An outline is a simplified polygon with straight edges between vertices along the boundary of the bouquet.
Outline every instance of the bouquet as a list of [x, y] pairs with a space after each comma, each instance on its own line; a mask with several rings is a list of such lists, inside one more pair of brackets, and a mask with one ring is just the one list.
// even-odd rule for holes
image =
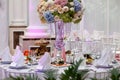
[[84, 8], [83, 8], [81, 0], [40, 0], [37, 11], [38, 11], [40, 19], [42, 23], [53, 23], [53, 22], [61, 20], [65, 23], [73, 22], [75, 23], [79, 23], [81, 21], [84, 10]]

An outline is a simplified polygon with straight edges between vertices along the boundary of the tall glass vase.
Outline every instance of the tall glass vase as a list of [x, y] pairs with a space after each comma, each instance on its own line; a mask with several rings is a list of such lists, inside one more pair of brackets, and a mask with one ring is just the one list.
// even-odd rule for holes
[[64, 22], [62, 21], [57, 21], [53, 24], [55, 24], [55, 39], [56, 37], [55, 43], [56, 53], [56, 57], [57, 61], [58, 61], [62, 59], [65, 61], [65, 55], [64, 44], [65, 46], [64, 39]]
[[[56, 57], [57, 61], [61, 60], [62, 58], [65, 62], [65, 55], [63, 56], [62, 56], [65, 43], [64, 42], [64, 22], [62, 21], [58, 21], [54, 23], [55, 25], [55, 39], [56, 37], [55, 41], [56, 55]], [[64, 59], [63, 59], [63, 58], [64, 58]]]
[[63, 43], [64, 37], [64, 22], [62, 21], [58, 21], [56, 22], [55, 23], [55, 39], [56, 37], [55, 44], [55, 48], [58, 50], [62, 50], [62, 49], [64, 45], [64, 41]]

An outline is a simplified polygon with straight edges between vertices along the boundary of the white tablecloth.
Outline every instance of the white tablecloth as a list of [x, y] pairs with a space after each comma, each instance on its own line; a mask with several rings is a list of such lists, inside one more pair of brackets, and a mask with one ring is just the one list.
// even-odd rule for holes
[[[9, 75], [16, 76], [30, 75], [34, 75], [33, 74], [39, 75], [40, 78], [42, 78], [42, 80], [44, 80], [43, 77], [44, 74], [41, 72], [36, 72], [36, 69], [37, 65], [27, 66], [29, 68], [25, 69], [10, 69], [8, 64], [0, 64], [0, 80], [1, 80], [5, 78], [11, 76]], [[84, 69], [89, 69], [90, 70], [87, 76], [87, 79], [85, 80], [89, 80], [91, 78], [96, 77], [100, 79], [102, 79], [108, 76], [108, 73], [109, 69], [99, 68], [91, 67], [87, 66], [85, 67], [80, 67], [79, 70]], [[67, 67], [57, 67], [51, 66], [51, 69], [58, 69], [58, 74], [62, 74], [60, 73], [64, 72], [65, 69], [67, 69]]]

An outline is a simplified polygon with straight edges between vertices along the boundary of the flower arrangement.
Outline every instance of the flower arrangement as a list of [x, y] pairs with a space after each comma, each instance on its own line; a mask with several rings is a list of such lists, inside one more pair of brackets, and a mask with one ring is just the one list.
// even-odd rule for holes
[[31, 59], [29, 56], [31, 55], [29, 55], [30, 51], [29, 50], [25, 50], [23, 54], [24, 54], [25, 59], [25, 63], [27, 63], [32, 60]]
[[53, 23], [53, 22], [61, 20], [65, 23], [73, 22], [75, 23], [79, 23], [81, 21], [84, 10], [83, 6], [82, 5], [81, 0], [40, 0], [37, 11], [38, 11], [40, 19], [42, 23]]

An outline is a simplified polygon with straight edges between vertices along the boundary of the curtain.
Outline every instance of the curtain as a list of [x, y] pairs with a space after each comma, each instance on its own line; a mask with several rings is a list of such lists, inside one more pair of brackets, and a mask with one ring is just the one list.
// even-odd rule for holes
[[120, 5], [120, 0], [83, 0], [84, 2], [85, 7], [84, 20], [84, 28], [86, 29], [91, 33], [95, 30], [100, 31], [104, 31], [106, 35], [107, 33], [112, 34], [114, 32], [120, 32], [120, 12], [119, 8], [120, 10], [120, 6], [119, 3]]
[[111, 34], [114, 32], [119, 32], [120, 34], [120, 0], [110, 0], [109, 3], [109, 15], [110, 19], [109, 17], [109, 22], [110, 26], [109, 24], [110, 29], [109, 27], [110, 31], [110, 35]]
[[107, 0], [83, 0], [84, 2], [85, 9], [84, 18], [84, 28], [87, 29], [91, 34], [94, 30], [101, 31], [105, 31], [103, 32], [107, 33], [107, 13], [106, 15], [107, 11]]
[[8, 9], [7, 11], [8, 7], [7, 4], [9, 3], [7, 1], [9, 0], [0, 0], [0, 53], [7, 45], [8, 47], [8, 11], [7, 13]]

